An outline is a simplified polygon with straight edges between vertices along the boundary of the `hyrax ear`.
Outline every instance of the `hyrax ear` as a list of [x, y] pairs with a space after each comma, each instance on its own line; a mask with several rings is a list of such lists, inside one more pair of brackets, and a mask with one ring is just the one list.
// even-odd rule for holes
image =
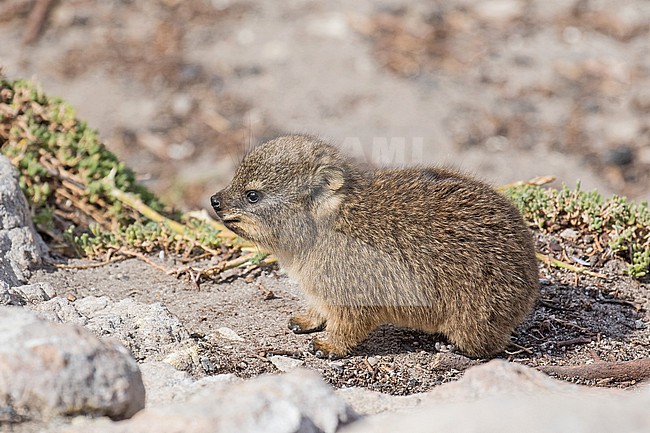
[[318, 182], [324, 187], [332, 191], [337, 191], [343, 187], [344, 181], [344, 177], [343, 172], [340, 168], [332, 166], [325, 166], [319, 168], [316, 173], [316, 178]]
[[333, 166], [320, 166], [312, 176], [309, 185], [309, 199], [313, 202], [321, 202], [332, 196], [344, 186], [344, 175], [342, 170]]

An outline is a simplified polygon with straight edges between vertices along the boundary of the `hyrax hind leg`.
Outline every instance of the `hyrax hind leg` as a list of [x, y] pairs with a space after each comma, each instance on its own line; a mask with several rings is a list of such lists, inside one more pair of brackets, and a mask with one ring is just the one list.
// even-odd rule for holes
[[321, 338], [316, 337], [312, 339], [309, 350], [317, 356], [323, 358], [328, 358], [332, 359], [344, 356], [354, 347], [365, 338], [378, 325], [372, 316], [368, 314], [358, 307], [334, 307], [330, 306], [328, 309], [327, 328], [327, 338]]
[[303, 334], [317, 332], [324, 330], [326, 325], [326, 319], [318, 312], [310, 306], [305, 313], [296, 315], [290, 318], [288, 328], [293, 332], [297, 334]]
[[471, 326], [460, 327], [444, 332], [450, 341], [465, 355], [472, 358], [483, 358], [492, 356], [505, 349], [510, 337], [510, 332], [504, 329], [497, 329], [487, 326], [483, 327]]

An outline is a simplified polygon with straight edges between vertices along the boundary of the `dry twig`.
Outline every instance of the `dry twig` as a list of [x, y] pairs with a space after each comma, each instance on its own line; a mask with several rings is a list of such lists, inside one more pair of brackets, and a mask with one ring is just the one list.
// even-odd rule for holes
[[574, 366], [545, 366], [537, 367], [537, 369], [547, 374], [560, 377], [577, 378], [588, 380], [592, 380], [611, 379], [617, 382], [632, 381], [639, 382], [650, 378], [650, 358], [644, 358], [635, 360], [618, 362], [600, 362], [589, 364]]
[[557, 347], [570, 346], [580, 344], [587, 344], [593, 341], [593, 338], [583, 336], [579, 336], [579, 337], [567, 340], [557, 342], [556, 345]]
[[53, 264], [53, 266], [62, 269], [87, 269], [105, 266], [111, 263], [124, 260], [127, 258], [123, 256], [117, 256], [100, 262], [76, 265], [62, 264]]
[[527, 181], [520, 181], [509, 184], [503, 185], [496, 188], [499, 191], [504, 191], [510, 188], [526, 185], [541, 186], [555, 181], [556, 177], [554, 176], [539, 176], [534, 178]]
[[46, 21], [52, 8], [56, 2], [56, 0], [37, 0], [28, 17], [25, 29], [24, 29], [22, 42], [26, 45], [30, 44], [36, 41], [40, 36]]
[[580, 273], [604, 279], [606, 278], [606, 275], [590, 271], [582, 267], [572, 265], [561, 261], [538, 252], [536, 254], [537, 258], [548, 266], [551, 266], [568, 270], [573, 272]]

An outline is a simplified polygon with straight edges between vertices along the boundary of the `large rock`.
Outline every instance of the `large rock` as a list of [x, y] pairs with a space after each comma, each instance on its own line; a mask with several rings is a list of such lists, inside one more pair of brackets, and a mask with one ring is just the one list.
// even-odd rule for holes
[[144, 407], [145, 393], [141, 376], [137, 364], [125, 348], [115, 341], [101, 340], [81, 327], [47, 322], [20, 307], [5, 307], [0, 307], [0, 423], [48, 419], [56, 416], [82, 414], [97, 416], [104, 415], [116, 419], [128, 418]]
[[232, 374], [222, 374], [211, 376], [206, 376], [197, 380], [184, 371], [179, 371], [171, 365], [165, 362], [154, 361], [140, 364], [140, 368], [142, 375], [146, 391], [146, 407], [158, 406], [166, 404], [184, 402], [198, 392], [208, 387], [212, 387], [217, 383], [221, 384], [240, 381], [243, 379], [238, 378]]
[[[591, 392], [590, 389], [552, 379], [536, 370], [521, 365], [500, 360], [495, 360], [489, 363], [469, 369], [461, 380], [437, 387], [426, 393], [421, 393], [404, 396], [394, 396], [381, 393], [362, 388], [354, 388], [342, 389], [335, 391], [350, 404], [356, 412], [365, 415], [369, 415], [415, 408], [423, 404], [429, 403], [467, 401], [513, 393], [528, 395], [547, 393]], [[596, 393], [603, 390], [595, 389]]]
[[378, 415], [364, 419], [342, 430], [343, 433], [384, 432], [406, 431], [416, 433], [458, 432], [543, 433], [551, 432], [564, 433], [598, 433], [613, 432], [628, 433], [650, 431], [650, 388], [637, 392], [615, 390], [595, 389], [560, 382], [530, 368], [499, 360], [484, 365], [472, 368], [458, 382], [440, 386], [429, 393], [429, 401], [414, 410]]
[[4, 281], [8, 286], [15, 286], [26, 282], [29, 275], [29, 269], [40, 264], [46, 252], [46, 246], [35, 231], [31, 219], [27, 202], [18, 184], [18, 173], [7, 158], [0, 154], [0, 281]]
[[136, 359], [142, 360], [151, 356], [169, 352], [180, 343], [184, 343], [190, 339], [189, 333], [176, 316], [160, 303], [148, 304], [139, 303], [131, 299], [126, 299], [116, 302], [105, 296], [99, 297], [89, 296], [73, 302], [61, 297], [56, 297], [48, 301], [37, 304], [29, 307], [37, 311], [43, 317], [53, 321], [80, 324], [89, 329], [99, 336], [116, 338], [130, 350]]
[[428, 393], [420, 393], [402, 396], [386, 394], [359, 387], [351, 387], [353, 388], [336, 389], [336, 394], [343, 398], [352, 408], [355, 412], [363, 416], [379, 414], [379, 413], [400, 411], [417, 407], [429, 399]]
[[469, 401], [488, 398], [493, 396], [498, 397], [509, 394], [523, 395], [562, 394], [574, 395], [599, 394], [605, 393], [609, 394], [623, 392], [618, 390], [610, 390], [581, 386], [554, 379], [535, 369], [519, 364], [496, 359], [487, 363], [468, 369], [461, 380], [437, 387], [428, 393], [428, 398], [430, 402]]
[[56, 293], [49, 283], [40, 283], [11, 287], [5, 282], [0, 280], [0, 305], [6, 305], [23, 306], [27, 304], [33, 304], [51, 300], [56, 294]]
[[89, 423], [71, 431], [81, 432], [92, 431], [98, 433], [175, 433], [179, 432], [196, 433], [228, 432], [249, 433], [332, 433], [356, 417], [350, 409], [316, 373], [300, 369], [287, 374], [263, 376], [246, 381], [208, 384], [186, 402], [147, 408], [128, 421], [108, 424], [104, 422]]

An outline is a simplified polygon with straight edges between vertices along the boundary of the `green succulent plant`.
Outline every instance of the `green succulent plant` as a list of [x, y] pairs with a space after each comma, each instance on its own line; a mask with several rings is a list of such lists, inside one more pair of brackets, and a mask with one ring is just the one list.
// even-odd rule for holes
[[636, 203], [615, 195], [606, 199], [596, 191], [583, 191], [579, 183], [574, 190], [564, 186], [559, 190], [530, 185], [513, 186], [504, 190], [505, 195], [511, 199], [520, 210], [525, 218], [541, 230], [552, 233], [568, 228], [573, 228], [604, 240], [611, 253], [619, 256], [629, 263], [628, 272], [631, 276], [640, 277], [647, 275], [650, 267], [650, 211], [647, 202]]

